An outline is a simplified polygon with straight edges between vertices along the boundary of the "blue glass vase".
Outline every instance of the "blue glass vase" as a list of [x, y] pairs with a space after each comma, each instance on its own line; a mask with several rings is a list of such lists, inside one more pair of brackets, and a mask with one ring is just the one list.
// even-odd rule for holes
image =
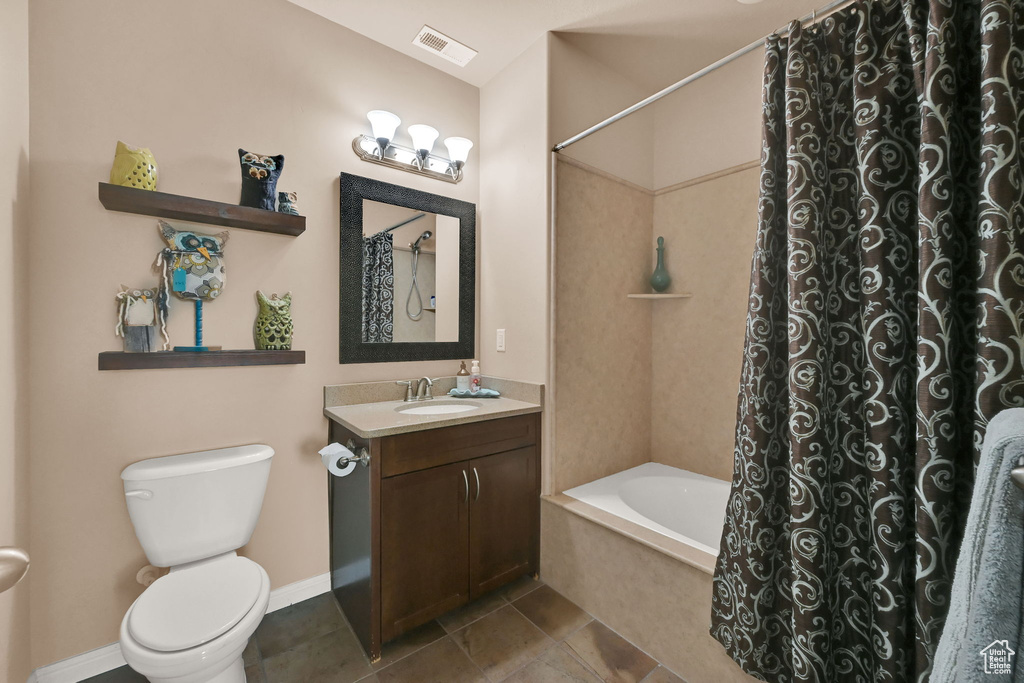
[[650, 278], [650, 285], [655, 291], [660, 293], [666, 291], [671, 284], [671, 278], [664, 266], [664, 238], [659, 236], [657, 250], [657, 265]]

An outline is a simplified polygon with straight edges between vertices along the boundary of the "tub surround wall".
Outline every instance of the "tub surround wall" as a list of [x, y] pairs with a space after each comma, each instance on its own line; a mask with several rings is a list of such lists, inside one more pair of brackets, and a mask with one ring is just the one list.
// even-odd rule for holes
[[688, 681], [721, 681], [725, 683], [748, 683], [754, 680], [741, 671], [709, 634], [712, 586], [710, 574], [589, 520], [550, 500], [541, 499], [541, 577], [549, 585]]
[[725, 480], [732, 479], [736, 407], [742, 360], [751, 261], [756, 229], [760, 170], [755, 167], [654, 196], [654, 236], [663, 235], [668, 246], [669, 269], [678, 286], [695, 295], [684, 302], [663, 302], [652, 307], [652, 390], [651, 451], [653, 461]]
[[[30, 4], [29, 37], [32, 165], [31, 229], [26, 282], [8, 290], [8, 296], [30, 292], [32, 482], [31, 666], [37, 667], [117, 640], [119, 621], [140, 591], [134, 572], [147, 563], [127, 516], [119, 472], [129, 463], [149, 457], [254, 442], [270, 443], [276, 451], [260, 521], [245, 554], [266, 568], [275, 588], [321, 574], [328, 569], [328, 521], [324, 470], [315, 452], [325, 443], [328, 424], [321, 411], [324, 384], [453, 373], [452, 362], [338, 365], [338, 175], [342, 170], [479, 204], [480, 150], [472, 150], [464, 180], [456, 186], [360, 161], [351, 151], [351, 139], [368, 129], [366, 111], [383, 107], [409, 120], [426, 120], [443, 132], [479, 139], [479, 89], [281, 0], [224, 0], [220, 2], [127, 3], [116, 0], [38, 0]], [[117, 140], [152, 148], [160, 168], [160, 190], [235, 203], [239, 196], [238, 147], [287, 157], [278, 189], [297, 191], [308, 230], [296, 238], [233, 229], [226, 250], [228, 281], [223, 296], [206, 308], [205, 339], [228, 348], [251, 348], [256, 292], [293, 292], [296, 348], [305, 349], [308, 363], [297, 366], [96, 372], [96, 352], [116, 349], [114, 295], [121, 283], [138, 287], [157, 280], [149, 268], [161, 246], [155, 219], [105, 211], [97, 199], [97, 181], [106, 180]], [[191, 305], [172, 300], [171, 340], [180, 344], [192, 335]], [[53, 413], [54, 395], [70, 410]]]
[[[0, 277], [2, 281], [0, 300], [0, 546], [13, 545], [29, 549], [29, 456], [27, 435], [28, 347], [27, 340], [28, 290], [24, 285], [28, 269], [29, 139], [28, 0], [12, 0], [3, 5], [3, 21], [0, 25], [0, 124], [4, 133], [0, 136]], [[31, 577], [27, 577], [16, 587], [0, 595], [0, 681], [25, 681], [30, 670], [29, 596]]]
[[576, 164], [560, 158], [557, 167], [555, 294], [556, 305], [554, 378], [558, 390], [553, 395], [555, 446], [557, 451], [553, 459], [553, 492], [559, 492], [651, 460], [650, 439], [642, 427], [651, 424], [651, 302], [626, 299], [628, 293], [646, 291], [645, 282], [650, 273], [650, 226], [653, 220], [653, 198], [648, 192], [588, 171]]

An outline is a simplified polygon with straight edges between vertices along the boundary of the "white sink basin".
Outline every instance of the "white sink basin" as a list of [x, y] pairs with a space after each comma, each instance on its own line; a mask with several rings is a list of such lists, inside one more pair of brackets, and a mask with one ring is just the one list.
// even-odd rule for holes
[[453, 402], [436, 403], [431, 401], [424, 404], [397, 408], [396, 411], [403, 414], [412, 415], [441, 415], [462, 413], [472, 411], [479, 408], [480, 404], [461, 401], [457, 403]]

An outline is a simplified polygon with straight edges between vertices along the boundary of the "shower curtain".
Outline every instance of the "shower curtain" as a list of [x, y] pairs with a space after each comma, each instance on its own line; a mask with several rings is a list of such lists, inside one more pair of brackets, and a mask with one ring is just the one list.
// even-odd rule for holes
[[375, 235], [363, 238], [362, 317], [363, 342], [393, 342], [394, 275], [393, 258], [393, 238], [390, 232], [382, 232]]
[[1004, 407], [1024, 406], [1024, 182], [1022, 125], [1024, 99], [1024, 0], [877, 0], [858, 2], [808, 29], [794, 23], [787, 37], [769, 39], [764, 79], [761, 188], [736, 433], [734, 478], [714, 581], [711, 633], [745, 671], [768, 681], [926, 681], [948, 607], [949, 591], [972, 486], [974, 466], [988, 419]]

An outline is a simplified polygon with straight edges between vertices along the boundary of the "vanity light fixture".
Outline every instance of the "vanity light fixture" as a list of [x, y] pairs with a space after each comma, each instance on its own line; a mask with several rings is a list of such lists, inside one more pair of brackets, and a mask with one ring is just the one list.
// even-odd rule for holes
[[394, 143], [394, 137], [401, 121], [394, 113], [376, 109], [367, 114], [373, 134], [361, 134], [353, 140], [353, 151], [363, 160], [454, 183], [458, 183], [462, 179], [463, 171], [469, 152], [473, 145], [472, 141], [461, 137], [448, 137], [444, 141], [451, 159], [434, 154], [433, 149], [439, 134], [433, 127], [422, 124], [409, 125], [407, 130], [412, 140], [412, 147]]

